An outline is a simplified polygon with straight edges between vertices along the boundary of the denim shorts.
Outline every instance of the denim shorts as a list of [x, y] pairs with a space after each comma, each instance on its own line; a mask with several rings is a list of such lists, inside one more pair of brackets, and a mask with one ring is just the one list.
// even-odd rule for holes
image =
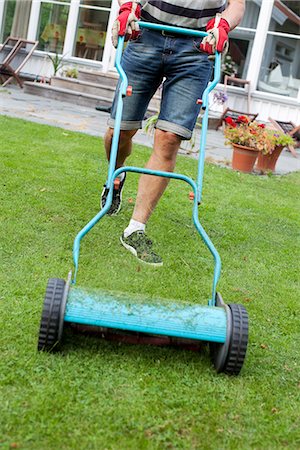
[[[128, 77], [128, 81], [132, 88], [132, 95], [124, 98], [123, 112], [121, 126], [121, 130], [133, 130], [142, 128], [142, 122], [151, 99], [161, 84], [161, 104], [156, 128], [179, 135], [183, 139], [190, 139], [200, 110], [197, 100], [201, 99], [211, 75], [212, 66], [207, 54], [199, 51], [196, 46], [201, 42], [201, 38], [182, 36], [167, 36], [158, 31], [143, 29], [137, 40], [129, 42], [123, 54], [121, 64]], [[109, 127], [114, 128], [119, 85], [118, 84], [112, 108], [111, 116], [107, 123]]]

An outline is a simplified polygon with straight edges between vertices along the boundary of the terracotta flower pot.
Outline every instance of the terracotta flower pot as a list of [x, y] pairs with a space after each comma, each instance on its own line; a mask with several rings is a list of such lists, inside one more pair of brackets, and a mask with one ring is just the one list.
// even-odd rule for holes
[[233, 149], [232, 166], [233, 170], [238, 170], [242, 172], [248, 173], [252, 172], [256, 159], [259, 153], [257, 149], [250, 147], [240, 145], [236, 144], [232, 144]]
[[277, 161], [283, 149], [283, 146], [276, 146], [272, 153], [264, 155], [260, 152], [258, 156], [256, 167], [256, 169], [264, 173], [269, 171], [274, 172]]

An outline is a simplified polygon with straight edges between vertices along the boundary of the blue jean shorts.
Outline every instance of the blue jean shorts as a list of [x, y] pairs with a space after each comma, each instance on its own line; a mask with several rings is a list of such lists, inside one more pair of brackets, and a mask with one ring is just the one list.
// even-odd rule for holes
[[[197, 102], [202, 96], [211, 76], [212, 65], [207, 54], [199, 51], [196, 46], [201, 42], [201, 38], [182, 36], [167, 36], [158, 31], [143, 29], [137, 40], [129, 42], [123, 54], [121, 64], [128, 77], [128, 81], [132, 88], [132, 95], [124, 99], [123, 112], [121, 126], [121, 130], [133, 130], [142, 128], [142, 122], [149, 103], [157, 89], [161, 86], [161, 104], [156, 128], [176, 134], [183, 139], [190, 139], [201, 107]], [[114, 128], [119, 85], [118, 84], [112, 108], [111, 116], [107, 123], [109, 127]]]

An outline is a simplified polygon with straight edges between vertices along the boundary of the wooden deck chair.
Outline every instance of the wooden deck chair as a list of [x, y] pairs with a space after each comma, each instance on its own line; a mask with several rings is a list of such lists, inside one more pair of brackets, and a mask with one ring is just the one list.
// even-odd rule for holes
[[20, 42], [19, 38], [12, 37], [10, 36], [4, 42], [0, 51], [0, 80], [4, 83], [7, 77], [3, 76], [1, 76], [1, 69], [5, 70], [6, 66], [10, 63], [9, 62], [17, 50]]
[[18, 44], [20, 40], [19, 38], [9, 37], [4, 41], [0, 50], [0, 66], [6, 62], [7, 60], [13, 53], [17, 48]]
[[300, 125], [296, 126], [291, 122], [289, 120], [288, 122], [280, 121], [274, 119], [270, 117], [269, 116], [269, 120], [275, 129], [291, 136], [292, 136], [295, 142], [295, 145], [289, 145], [288, 147], [289, 151], [293, 154], [294, 158], [298, 156], [295, 149], [296, 147], [300, 147]]
[[[0, 76], [3, 81], [2, 87], [6, 86], [9, 82], [10, 83], [14, 77], [22, 89], [23, 83], [19, 75], [19, 73], [23, 67], [29, 59], [36, 48], [38, 44], [38, 41], [31, 41], [23, 39], [20, 39], [9, 37], [5, 42], [0, 52], [3, 56], [3, 62], [0, 56]], [[8, 51], [9, 47], [11, 47], [11, 52]], [[15, 43], [14, 47], [11, 46]]]
[[224, 120], [228, 117], [233, 118], [231, 119], [235, 120], [240, 116], [246, 116], [249, 118], [250, 122], [253, 122], [256, 118], [258, 115], [258, 113], [255, 114], [247, 113], [240, 111], [234, 110], [230, 108], [226, 108], [219, 120], [216, 127], [216, 131], [221, 126]]
[[249, 80], [242, 79], [235, 77], [231, 77], [225, 74], [224, 81], [224, 92], [226, 95], [227, 89], [228, 84], [237, 85], [242, 87], [247, 88], [247, 112], [234, 110], [228, 107], [224, 106], [224, 110], [216, 126], [217, 131], [222, 125], [226, 117], [230, 117], [233, 119], [237, 119], [237, 117], [241, 115], [245, 115], [249, 117], [250, 121], [254, 121], [258, 115], [258, 113], [254, 114], [250, 113], [251, 105], [251, 93], [250, 86], [251, 84]]

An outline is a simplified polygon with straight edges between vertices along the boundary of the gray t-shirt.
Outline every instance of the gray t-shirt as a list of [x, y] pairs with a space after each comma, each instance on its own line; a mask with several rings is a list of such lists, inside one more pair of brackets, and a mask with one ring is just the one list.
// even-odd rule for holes
[[204, 27], [211, 18], [225, 9], [227, 1], [225, 0], [139, 0], [142, 7], [142, 20], [151, 22], [196, 29]]

